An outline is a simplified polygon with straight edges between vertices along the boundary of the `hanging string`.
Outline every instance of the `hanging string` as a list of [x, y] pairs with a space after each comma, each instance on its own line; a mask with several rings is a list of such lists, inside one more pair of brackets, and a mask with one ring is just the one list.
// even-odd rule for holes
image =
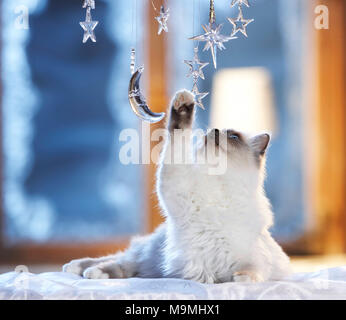
[[[158, 11], [155, 5], [154, 4], [153, 0], [151, 0], [151, 3], [153, 8], [157, 13]], [[162, 3], [162, 4], [165, 8], [165, 2], [167, 1], [163, 0]]]
[[152, 5], [155, 11], [157, 12], [158, 11], [154, 4], [153, 0], [151, 0]]
[[[197, 1], [197, 0], [193, 0], [193, 36], [195, 35], [196, 27], [196, 23], [195, 19], [196, 13], [196, 5], [195, 1]], [[200, 25], [201, 25], [201, 0], [198, 0], [198, 17], [197, 20], [198, 20], [197, 24]], [[194, 48], [198, 48], [199, 44], [199, 42], [198, 40], [194, 40], [194, 45], [193, 43]]]
[[[137, 41], [137, 23], [136, 19], [137, 15], [137, 0], [133, 0], [132, 3], [132, 28], [131, 32], [132, 34], [131, 36], [135, 43], [133, 44], [131, 48], [130, 61], [130, 69], [132, 75], [135, 71], [136, 63]], [[135, 24], [135, 28], [134, 26]]]
[[210, 24], [211, 24], [215, 23], [216, 19], [215, 15], [214, 0], [210, 0], [210, 11], [209, 20]]
[[199, 1], [199, 15], [198, 20], [199, 20], [198, 24], [201, 25], [201, 0], [197, 0]]
[[[195, 34], [195, 1], [197, 0], [193, 0], [193, 23], [192, 38]], [[196, 46], [196, 40], [194, 40], [193, 45], [195, 48]]]
[[137, 0], [135, 0], [135, 35], [136, 46], [137, 48], [137, 43], [138, 37], [137, 39], [138, 31], [138, 26], [137, 21], [138, 13], [138, 9]]
[[131, 30], [131, 37], [133, 40], [134, 34], [134, 22], [135, 16], [134, 5], [134, 1], [136, 0], [132, 0], [132, 16], [131, 21], [132, 21], [131, 25], [132, 23]]

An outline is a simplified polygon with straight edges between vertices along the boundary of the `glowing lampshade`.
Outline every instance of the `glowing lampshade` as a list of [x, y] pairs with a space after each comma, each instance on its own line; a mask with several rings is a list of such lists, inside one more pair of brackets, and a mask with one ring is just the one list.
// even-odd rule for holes
[[273, 92], [270, 75], [264, 68], [254, 67], [249, 68], [229, 69], [224, 69], [218, 72], [214, 77], [212, 94], [210, 122], [210, 127], [225, 128], [230, 128], [252, 134], [256, 134], [262, 132], [267, 132], [274, 135], [277, 129], [275, 112], [273, 98]]

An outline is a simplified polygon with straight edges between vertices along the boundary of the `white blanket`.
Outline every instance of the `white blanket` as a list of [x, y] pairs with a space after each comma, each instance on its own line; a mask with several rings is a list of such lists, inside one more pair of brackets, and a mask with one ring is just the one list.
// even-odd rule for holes
[[39, 274], [10, 272], [0, 275], [0, 300], [7, 299], [156, 299], [263, 299], [346, 299], [346, 266], [309, 273], [302, 273], [296, 274], [284, 281], [259, 283], [229, 283], [209, 285], [180, 279], [142, 279], [138, 278], [124, 279], [90, 280], [71, 274], [59, 272], [52, 272]]

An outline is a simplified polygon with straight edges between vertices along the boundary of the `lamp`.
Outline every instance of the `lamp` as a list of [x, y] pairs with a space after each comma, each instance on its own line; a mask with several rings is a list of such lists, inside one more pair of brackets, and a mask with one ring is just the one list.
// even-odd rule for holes
[[275, 136], [277, 130], [276, 117], [273, 98], [273, 89], [269, 72], [265, 68], [257, 67], [252, 67], [248, 68], [224, 69], [220, 71], [215, 75], [213, 83], [212, 105], [210, 119], [210, 126], [218, 128], [230, 128], [251, 134], [256, 134], [262, 132], [267, 132]]

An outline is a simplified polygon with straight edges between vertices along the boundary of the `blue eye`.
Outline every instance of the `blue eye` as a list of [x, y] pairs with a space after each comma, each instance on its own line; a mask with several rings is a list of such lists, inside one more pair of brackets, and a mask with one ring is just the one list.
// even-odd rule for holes
[[230, 139], [237, 140], [239, 139], [239, 136], [235, 134], [229, 134], [229, 136], [228, 136]]
[[227, 130], [227, 136], [228, 138], [236, 141], [240, 140], [240, 135], [236, 132], [233, 130]]

